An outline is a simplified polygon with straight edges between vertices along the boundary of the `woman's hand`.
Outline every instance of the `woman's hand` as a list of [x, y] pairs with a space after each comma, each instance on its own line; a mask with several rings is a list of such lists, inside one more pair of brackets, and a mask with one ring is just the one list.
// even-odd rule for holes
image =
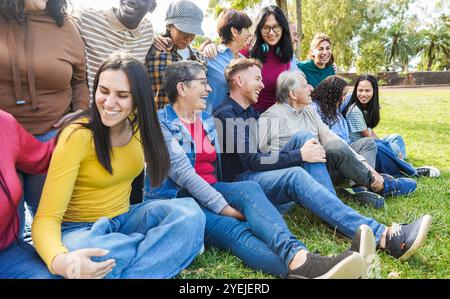
[[162, 52], [171, 50], [173, 46], [173, 44], [172, 40], [168, 37], [157, 36], [154, 40], [153, 46], [159, 51], [163, 51]]
[[209, 42], [209, 43], [205, 45], [201, 51], [201, 54], [210, 59], [214, 59], [218, 54], [218, 47], [216, 44]]
[[56, 255], [51, 264], [51, 268], [54, 273], [70, 279], [101, 279], [111, 272], [115, 266], [115, 259], [110, 259], [100, 262], [95, 262], [91, 260], [91, 257], [96, 256], [103, 256], [107, 255], [109, 251], [98, 248], [87, 248], [65, 253], [63, 253]]
[[240, 212], [232, 207], [228, 205], [219, 213], [222, 214], [220, 215], [227, 216], [235, 218], [240, 221], [245, 221], [245, 216]]
[[60, 119], [53, 124], [52, 127], [55, 128], [59, 128], [65, 124], [70, 118], [74, 117], [83, 112], [85, 111], [81, 109], [79, 109], [74, 112], [70, 113], [69, 113], [65, 115]]

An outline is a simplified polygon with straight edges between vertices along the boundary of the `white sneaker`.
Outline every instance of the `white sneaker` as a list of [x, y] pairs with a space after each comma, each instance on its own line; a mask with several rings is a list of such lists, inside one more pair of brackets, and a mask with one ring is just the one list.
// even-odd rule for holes
[[441, 175], [440, 170], [434, 167], [430, 166], [423, 166], [421, 167], [416, 168], [417, 174], [417, 176], [438, 177]]

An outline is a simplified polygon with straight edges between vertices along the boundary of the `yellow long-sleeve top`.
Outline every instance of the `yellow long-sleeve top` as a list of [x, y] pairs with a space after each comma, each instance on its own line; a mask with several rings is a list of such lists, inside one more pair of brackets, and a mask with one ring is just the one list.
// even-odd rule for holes
[[51, 160], [46, 181], [43, 190], [39, 207], [32, 228], [32, 237], [37, 251], [52, 272], [51, 265], [54, 257], [60, 253], [68, 252], [61, 241], [61, 222], [94, 222], [103, 217], [113, 218], [128, 211], [132, 180], [139, 175], [144, 167], [144, 153], [137, 133], [126, 145], [119, 147], [113, 147], [111, 158], [113, 173], [111, 174], [103, 167], [97, 159], [92, 132], [78, 124], [72, 124], [64, 129], [61, 134]]

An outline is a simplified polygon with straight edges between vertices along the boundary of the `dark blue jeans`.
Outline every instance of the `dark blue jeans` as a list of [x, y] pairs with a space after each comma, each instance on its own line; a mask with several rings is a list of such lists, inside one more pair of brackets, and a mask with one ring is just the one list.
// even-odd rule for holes
[[[344, 204], [330, 189], [331, 183], [330, 178], [323, 163], [313, 163], [312, 166], [317, 165], [314, 176], [309, 173], [303, 168], [299, 166], [276, 170], [257, 172], [247, 171], [236, 177], [235, 181], [255, 181], [260, 185], [271, 202], [275, 205], [282, 205], [291, 202], [295, 202], [302, 205], [330, 225], [336, 228], [349, 238], [353, 238], [360, 225], [365, 224], [371, 227], [378, 243], [386, 227], [373, 219], [363, 216], [350, 207]], [[303, 132], [298, 134], [293, 137], [297, 141], [292, 141], [292, 145], [300, 146], [300, 140], [305, 140], [309, 139], [308, 133]]]
[[[234, 218], [217, 214], [206, 208], [202, 208], [206, 216], [205, 241], [207, 245], [229, 250], [246, 264], [252, 268], [274, 275], [285, 277], [288, 271], [288, 265], [296, 253], [302, 249], [306, 249], [305, 245], [295, 238], [288, 228], [280, 214], [267, 198], [259, 185], [254, 182], [248, 181], [230, 183], [220, 182], [210, 185], [222, 194], [230, 205], [241, 212], [246, 218], [245, 223]], [[187, 191], [178, 192], [180, 197], [188, 195]]]
[[14, 242], [5, 249], [0, 250], [0, 279], [6, 279], [4, 278], [13, 279], [50, 279], [61, 278], [51, 274], [44, 263], [31, 245], [23, 241]]

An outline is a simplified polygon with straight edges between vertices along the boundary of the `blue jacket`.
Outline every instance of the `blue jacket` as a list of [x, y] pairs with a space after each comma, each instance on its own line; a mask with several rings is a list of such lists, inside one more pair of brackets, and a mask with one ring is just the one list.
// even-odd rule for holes
[[[162, 109], [158, 111], [158, 117], [166, 144], [169, 152], [171, 164], [168, 178], [165, 179], [159, 187], [151, 188], [148, 176], [145, 181], [145, 200], [159, 198], [175, 198], [180, 190], [186, 190], [198, 201], [205, 207], [216, 213], [218, 213], [228, 204], [221, 194], [212, 187], [196, 173], [194, 168], [196, 156], [196, 150], [195, 143], [187, 129], [174, 111], [173, 107], [169, 104]], [[220, 151], [217, 132], [215, 128], [214, 120], [211, 115], [206, 112], [202, 112], [196, 117], [200, 117], [207, 137], [215, 148], [217, 155], [216, 168], [216, 176], [219, 181], [222, 180]]]

